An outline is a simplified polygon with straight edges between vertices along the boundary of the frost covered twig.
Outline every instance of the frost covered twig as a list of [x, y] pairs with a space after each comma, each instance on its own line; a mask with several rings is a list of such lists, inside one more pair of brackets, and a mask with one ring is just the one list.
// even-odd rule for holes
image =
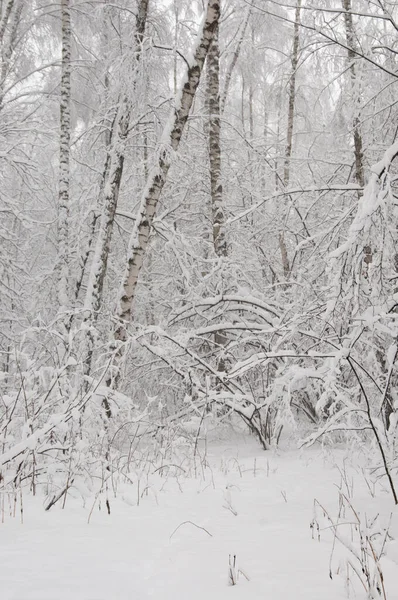
[[204, 531], [206, 533], [211, 537], [213, 537], [211, 533], [205, 528], [201, 526], [200, 526], [193, 522], [188, 520], [189, 521], [185, 521], [179, 524], [172, 533], [169, 538], [170, 541], [174, 535], [178, 530], [178, 529], [184, 525], [189, 524], [199, 529]]

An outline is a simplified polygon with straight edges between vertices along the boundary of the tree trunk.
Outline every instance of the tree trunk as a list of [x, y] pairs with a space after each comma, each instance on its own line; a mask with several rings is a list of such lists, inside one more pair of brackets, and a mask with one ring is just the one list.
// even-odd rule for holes
[[224, 225], [224, 220], [223, 195], [221, 177], [221, 155], [220, 134], [221, 130], [220, 119], [219, 69], [219, 59], [218, 26], [214, 33], [214, 38], [209, 50], [207, 58], [207, 87], [209, 118], [209, 126], [208, 131], [209, 149], [210, 184], [211, 194], [214, 250], [217, 256], [222, 257], [227, 255]]
[[[96, 242], [92, 263], [88, 281], [84, 307], [88, 315], [95, 319], [101, 306], [103, 287], [106, 274], [114, 221], [122, 178], [126, 147], [133, 105], [133, 97], [125, 92], [119, 104], [113, 127], [111, 139], [111, 146], [108, 153], [104, 170], [104, 198], [98, 236]], [[135, 67], [136, 69], [140, 60], [148, 10], [149, 0], [141, 0], [136, 18], [135, 47]], [[133, 86], [132, 93], [134, 93], [136, 73], [133, 72]]]
[[[209, 112], [209, 125], [208, 129], [210, 185], [212, 213], [213, 244], [215, 254], [220, 258], [227, 256], [227, 249], [225, 233], [225, 220], [223, 200], [223, 193], [221, 177], [221, 143], [220, 136], [221, 130], [220, 83], [219, 79], [220, 69], [219, 40], [218, 42], [219, 30], [218, 23], [217, 25], [207, 58], [207, 88], [206, 93]], [[214, 341], [217, 347], [222, 348], [227, 344], [227, 338], [224, 331], [217, 331], [214, 335]], [[218, 371], [225, 371], [225, 363], [223, 359], [220, 359], [217, 367]], [[222, 288], [221, 293], [226, 292]]]
[[[104, 104], [105, 112], [108, 112], [107, 121], [111, 124], [105, 129], [104, 136], [104, 141], [106, 152], [106, 156], [102, 172], [97, 203], [94, 209], [90, 212], [89, 233], [85, 248], [80, 257], [80, 271], [76, 281], [75, 292], [75, 300], [78, 301], [80, 293], [89, 263], [90, 256], [93, 251], [93, 245], [96, 239], [96, 235], [99, 212], [103, 198], [105, 184], [108, 178], [110, 162], [110, 151], [115, 121], [117, 113], [114, 107], [110, 110], [109, 106], [110, 102], [110, 77], [109, 68], [107, 68], [104, 75]], [[106, 51], [109, 50], [109, 22], [111, 19], [111, 13], [109, 5], [109, 0], [105, 0], [104, 12], [102, 20], [101, 37], [101, 46], [105, 52], [102, 58], [107, 60]], [[96, 209], [98, 205], [98, 212]]]
[[9, 19], [14, 3], [15, 0], [8, 0], [5, 5], [0, 15], [0, 47], [2, 44], [6, 29]]
[[7, 41], [4, 40], [4, 35], [0, 41], [1, 55], [0, 86], [0, 110], [3, 104], [3, 96], [6, 78], [8, 74], [10, 63], [14, 50], [17, 39], [17, 35], [18, 27], [23, 7], [22, 0], [13, 0], [13, 5], [14, 9], [8, 17], [9, 23], [9, 34], [7, 37]]
[[181, 139], [200, 80], [207, 54], [219, 21], [220, 7], [218, 0], [208, 0], [204, 23], [185, 76], [179, 96], [169, 122], [162, 135], [162, 140], [157, 152], [157, 160], [155, 166], [150, 172], [145, 189], [143, 193], [139, 210], [129, 244], [127, 264], [121, 287], [118, 303], [118, 312], [119, 324], [115, 332], [115, 340], [126, 341], [127, 337], [126, 327], [132, 317], [132, 308], [135, 296], [136, 287], [146, 251], [158, 202], [167, 178], [173, 155], [178, 149]]
[[70, 0], [61, 0], [62, 47], [60, 103], [60, 142], [59, 165], [59, 206], [58, 229], [59, 265], [58, 293], [59, 309], [63, 311], [70, 309], [70, 295], [69, 290], [70, 286], [69, 239], [70, 199], [69, 195], [70, 179], [70, 149], [71, 127], [70, 109], [71, 97], [71, 29]]
[[[284, 171], [283, 181], [286, 188], [289, 184], [291, 171], [291, 159], [293, 147], [294, 120], [295, 116], [296, 90], [296, 79], [299, 56], [300, 28], [300, 16], [302, 0], [297, 0], [296, 6], [294, 27], [293, 44], [291, 62], [291, 72], [288, 97], [288, 111], [287, 134], [285, 152]], [[290, 273], [290, 266], [287, 248], [283, 231], [280, 231], [278, 239], [281, 255], [283, 270], [285, 278], [288, 278]]]
[[293, 146], [294, 121], [295, 113], [296, 91], [296, 77], [299, 57], [300, 25], [300, 13], [302, 0], [297, 0], [295, 15], [294, 32], [292, 53], [291, 62], [291, 72], [289, 88], [287, 137], [285, 152], [284, 177], [284, 183], [286, 187], [289, 185], [290, 175], [290, 162]]
[[[360, 93], [358, 89], [357, 75], [355, 61], [357, 57], [356, 46], [351, 8], [351, 0], [342, 0], [342, 6], [344, 10], [344, 18], [347, 44], [348, 48], [347, 53], [350, 64], [349, 66], [354, 98], [354, 108], [360, 104]], [[365, 187], [365, 181], [363, 161], [363, 145], [360, 124], [360, 117], [355, 108], [353, 120], [353, 135], [355, 162], [355, 175], [357, 182], [361, 187]]]
[[249, 21], [251, 13], [251, 7], [249, 7], [247, 11], [246, 16], [241, 29], [241, 33], [238, 40], [231, 62], [229, 66], [226, 74], [223, 92], [221, 97], [220, 106], [220, 112], [223, 113], [225, 108], [226, 101], [228, 96], [230, 84], [232, 79], [232, 75], [238, 60], [241, 48], [244, 38]]

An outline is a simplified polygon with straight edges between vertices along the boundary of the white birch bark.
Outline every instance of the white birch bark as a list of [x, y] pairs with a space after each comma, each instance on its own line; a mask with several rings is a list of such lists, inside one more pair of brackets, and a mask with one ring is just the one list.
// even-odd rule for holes
[[[220, 258], [227, 256], [227, 248], [225, 230], [225, 218], [221, 172], [221, 127], [220, 82], [219, 78], [220, 72], [219, 28], [218, 22], [207, 58], [207, 104], [209, 112], [209, 124], [208, 128], [210, 185], [212, 214], [212, 227], [214, 252]], [[224, 331], [220, 330], [214, 334], [214, 342], [219, 349], [227, 345], [227, 337]], [[217, 367], [218, 371], [222, 372], [226, 370], [225, 361], [220, 357]]]
[[285, 187], [289, 186], [290, 174], [290, 162], [293, 146], [294, 121], [295, 113], [296, 91], [296, 77], [299, 57], [300, 25], [300, 13], [302, 0], [297, 0], [295, 15], [294, 31], [291, 64], [291, 72], [289, 88], [288, 120], [287, 129], [287, 139], [285, 151], [284, 178]]
[[220, 111], [219, 68], [219, 60], [218, 25], [214, 33], [214, 38], [210, 47], [207, 58], [207, 88], [209, 119], [208, 135], [209, 143], [209, 160], [210, 184], [212, 208], [213, 240], [214, 250], [217, 256], [221, 257], [227, 254], [224, 223], [225, 219], [223, 201], [223, 194], [221, 176], [221, 143], [220, 136], [221, 132]]
[[[284, 171], [283, 181], [286, 188], [288, 187], [290, 179], [291, 156], [292, 156], [296, 95], [296, 77], [299, 57], [300, 27], [300, 15], [302, 0], [297, 0], [296, 6], [291, 64], [291, 72], [289, 88], [288, 114], [287, 133], [287, 138], [285, 150]], [[278, 235], [278, 241], [281, 253], [282, 265], [285, 278], [289, 277], [290, 271], [290, 266], [287, 248], [283, 230]]]
[[232, 79], [232, 75], [238, 60], [242, 44], [245, 36], [251, 13], [251, 6], [247, 10], [245, 18], [242, 26], [240, 35], [231, 61], [226, 74], [223, 92], [221, 96], [220, 105], [220, 110], [223, 114], [225, 107], [228, 96], [230, 85]]
[[96, 242], [87, 288], [84, 306], [88, 316], [95, 318], [101, 305], [103, 287], [106, 274], [114, 221], [122, 178], [124, 161], [133, 105], [137, 67], [140, 60], [148, 10], [149, 0], [141, 0], [136, 19], [136, 30], [134, 38], [135, 48], [135, 55], [133, 69], [133, 83], [131, 93], [123, 93], [114, 122], [111, 138], [111, 144], [106, 161], [104, 172], [105, 181], [104, 188], [104, 198], [98, 236]]
[[2, 45], [6, 29], [15, 0], [8, 0], [5, 4], [5, 5], [0, 15], [0, 45]]
[[118, 316], [120, 323], [115, 332], [115, 339], [123, 341], [127, 339], [126, 325], [130, 322], [132, 315], [132, 306], [134, 301], [136, 288], [145, 255], [152, 226], [152, 222], [156, 212], [158, 202], [167, 178], [173, 155], [178, 149], [200, 79], [203, 70], [203, 66], [219, 20], [220, 10], [219, 0], [208, 0], [205, 17], [202, 29], [199, 35], [184, 79], [176, 102], [176, 106], [162, 136], [162, 141], [157, 153], [157, 163], [150, 172], [146, 186], [143, 193], [139, 210], [129, 244], [127, 263], [119, 295], [118, 306]]
[[[86, 272], [90, 263], [89, 259], [94, 249], [94, 245], [96, 238], [96, 234], [101, 202], [103, 198], [104, 187], [108, 176], [110, 157], [109, 151], [111, 146], [112, 137], [116, 116], [115, 108], [108, 116], [110, 124], [106, 129], [104, 133], [104, 140], [106, 152], [106, 156], [102, 173], [96, 207], [92, 211], [90, 215], [89, 230], [88, 239], [80, 258], [79, 270], [79, 274], [76, 280], [74, 299], [78, 301], [80, 292], [86, 275]], [[105, 52], [103, 57], [104, 59], [109, 46], [109, 31], [111, 16], [111, 12], [109, 6], [109, 0], [105, 0], [104, 11], [101, 26], [101, 47]], [[110, 85], [109, 68], [107, 68], [104, 75], [104, 108], [109, 111], [109, 97]], [[98, 212], [96, 209], [98, 205]]]
[[353, 122], [353, 134], [355, 165], [355, 175], [357, 182], [361, 187], [365, 187], [365, 181], [363, 161], [363, 146], [360, 122], [360, 117], [358, 113], [357, 108], [360, 103], [360, 92], [357, 79], [357, 71], [355, 63], [358, 53], [355, 40], [353, 20], [351, 10], [351, 0], [341, 0], [344, 11], [344, 17], [346, 37], [347, 47], [347, 53], [350, 64], [349, 66], [353, 96], [354, 111]]
[[59, 188], [58, 192], [59, 202], [58, 229], [58, 254], [59, 266], [58, 293], [59, 309], [63, 311], [69, 309], [69, 286], [70, 282], [69, 248], [69, 235], [70, 201], [69, 193], [70, 179], [70, 149], [71, 127], [70, 111], [71, 93], [71, 29], [70, 0], [61, 0], [62, 48], [61, 71], [60, 104], [60, 141], [59, 164]]
[[18, 27], [23, 7], [22, 0], [13, 0], [11, 7], [13, 8], [8, 17], [8, 24], [9, 33], [6, 37], [2, 37], [0, 42], [1, 52], [0, 86], [0, 110], [3, 104], [3, 92], [7, 75], [8, 73], [10, 61], [14, 51], [17, 35]]

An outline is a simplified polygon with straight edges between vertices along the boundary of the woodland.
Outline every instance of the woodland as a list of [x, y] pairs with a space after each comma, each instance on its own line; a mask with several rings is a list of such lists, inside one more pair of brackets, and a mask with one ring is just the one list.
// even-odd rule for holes
[[197, 455], [208, 422], [220, 431], [233, 425], [248, 433], [265, 455], [289, 439], [299, 447], [357, 445], [374, 457], [393, 503], [398, 504], [396, 443], [398, 423], [398, 4], [393, 0], [0, 0], [0, 505], [13, 494], [42, 495], [45, 510], [64, 504], [77, 485], [102, 493], [116, 473], [128, 480], [137, 457], [149, 457], [156, 470], [174, 464], [178, 449], [189, 440], [191, 455]]

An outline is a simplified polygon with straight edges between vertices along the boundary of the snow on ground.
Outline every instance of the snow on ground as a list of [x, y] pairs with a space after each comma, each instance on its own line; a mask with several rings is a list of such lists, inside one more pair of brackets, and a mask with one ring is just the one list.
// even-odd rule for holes
[[[24, 496], [24, 523], [7, 515], [0, 527], [0, 600], [144, 600], [148, 598], [182, 600], [337, 600], [347, 597], [345, 569], [336, 541], [332, 563], [332, 579], [328, 576], [333, 537], [329, 529], [322, 530], [320, 542], [312, 539], [310, 525], [313, 518], [313, 502], [315, 497], [335, 516], [338, 511], [338, 487], [343, 469], [343, 453], [330, 454], [315, 448], [302, 452], [262, 452], [252, 440], [245, 440], [237, 446], [232, 443], [210, 447], [207, 456], [209, 466], [189, 475], [162, 477], [159, 471], [149, 476], [148, 487], [137, 506], [137, 486], [120, 483], [116, 499], [110, 493], [111, 515], [106, 513], [103, 496], [100, 510], [97, 502], [88, 521], [94, 499], [68, 498], [65, 511], [58, 504], [49, 512], [44, 512], [41, 499]], [[380, 497], [372, 498], [360, 470], [345, 467], [348, 489], [354, 480], [353, 500], [372, 514], [394, 510], [389, 495], [381, 488]], [[388, 600], [398, 600], [398, 551], [391, 540], [391, 556], [382, 560]], [[249, 579], [240, 574], [237, 586], [228, 586], [228, 555], [236, 555], [237, 565]], [[351, 597], [365, 598], [365, 592], [356, 585], [356, 594], [351, 588]], [[329, 524], [323, 521], [321, 529]]]

